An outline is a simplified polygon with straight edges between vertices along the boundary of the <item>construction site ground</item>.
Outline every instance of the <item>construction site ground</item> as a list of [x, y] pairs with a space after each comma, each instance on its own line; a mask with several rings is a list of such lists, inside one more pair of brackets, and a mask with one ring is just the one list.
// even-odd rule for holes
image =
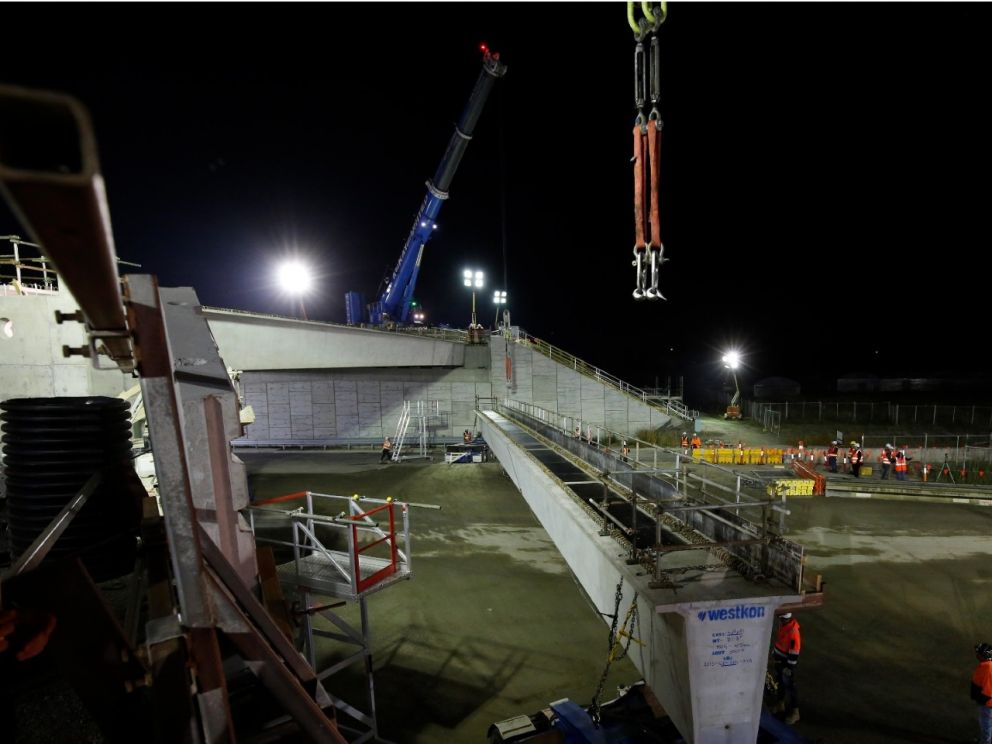
[[[565, 696], [584, 704], [591, 700], [607, 659], [607, 625], [592, 607], [550, 540], [498, 464], [378, 463], [378, 452], [246, 453], [256, 499], [303, 489], [339, 494], [356, 493], [441, 505], [441, 511], [413, 510], [413, 579], [369, 597], [381, 735], [396, 742], [483, 742], [489, 724], [515, 715], [532, 713]], [[807, 546], [809, 573], [822, 574], [826, 582], [825, 606], [802, 613], [803, 649], [798, 674], [802, 716], [796, 730], [814, 740], [851, 744], [971, 741], [977, 730], [976, 711], [967, 694], [977, 640], [992, 641], [992, 558], [989, 554], [992, 509], [971, 506], [810, 498], [789, 500], [788, 536]], [[637, 681], [637, 672], [627, 659], [612, 665], [603, 697], [613, 697], [617, 685]], [[361, 703], [362, 684], [356, 670], [329, 682], [331, 691]], [[335, 658], [330, 647], [322, 648], [325, 661]]]

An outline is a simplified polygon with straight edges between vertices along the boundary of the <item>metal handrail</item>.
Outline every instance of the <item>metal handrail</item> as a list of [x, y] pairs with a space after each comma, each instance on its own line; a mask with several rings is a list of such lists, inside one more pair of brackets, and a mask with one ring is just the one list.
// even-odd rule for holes
[[[0, 255], [0, 284], [9, 279], [14, 283], [15, 287], [34, 290], [56, 291], [58, 276], [53, 267], [48, 266], [52, 262], [44, 256], [33, 257], [24, 255], [21, 246], [40, 250], [36, 244], [24, 241], [14, 235], [0, 236], [0, 240], [10, 241], [13, 253]], [[7, 265], [13, 269], [11, 274], [5, 274], [3, 270]]]
[[[255, 512], [278, 516], [292, 523], [295, 571], [300, 574], [300, 562], [304, 551], [319, 552], [327, 561], [349, 584], [353, 594], [360, 595], [384, 579], [401, 571], [409, 573], [411, 569], [409, 522], [409, 506], [432, 507], [427, 505], [357, 496], [349, 497], [305, 491], [300, 491], [258, 501], [247, 508], [251, 530], [255, 532]], [[335, 528], [346, 531], [348, 545], [347, 550], [351, 564], [349, 570], [339, 563], [334, 554], [316, 536], [316, 526]], [[361, 575], [361, 554], [382, 543], [389, 547], [388, 566], [363, 579]], [[315, 500], [345, 502], [348, 508], [335, 517], [317, 514], [314, 508]], [[298, 500], [305, 497], [306, 506], [288, 510], [272, 510], [268, 505]], [[384, 510], [389, 518], [389, 530], [383, 530], [370, 516]], [[368, 532], [378, 538], [365, 545], [359, 545], [359, 532]], [[285, 542], [256, 536], [255, 541], [285, 545]], [[366, 511], [358, 504], [363, 501], [378, 505]], [[395, 509], [400, 509], [401, 526], [397, 525]], [[399, 549], [399, 541], [407, 550]]]
[[[550, 343], [532, 336], [522, 329], [515, 329], [513, 335], [514, 341], [534, 349], [556, 362], [572, 369], [588, 377], [638, 399], [648, 405], [659, 409], [663, 407], [650, 402], [655, 397], [645, 390], [632, 385]], [[689, 408], [682, 402], [668, 399], [663, 409], [668, 413], [673, 413], [686, 421], [691, 421], [699, 417], [699, 411]]]

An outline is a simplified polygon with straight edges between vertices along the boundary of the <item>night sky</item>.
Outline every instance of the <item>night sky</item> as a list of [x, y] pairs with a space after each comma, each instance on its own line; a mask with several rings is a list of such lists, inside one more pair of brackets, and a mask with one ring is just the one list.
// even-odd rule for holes
[[[417, 209], [480, 69], [479, 41], [487, 41], [510, 67], [484, 111], [425, 255], [416, 294], [433, 323], [468, 324], [471, 297], [460, 281], [464, 266], [484, 268], [488, 284], [478, 297], [480, 322], [493, 324], [492, 289], [508, 289], [513, 323], [639, 386], [667, 376], [717, 373], [721, 352], [734, 345], [744, 353], [744, 379], [789, 375], [814, 388], [850, 371], [903, 376], [931, 373], [983, 374], [989, 335], [989, 226], [992, 141], [989, 118], [992, 6], [985, 4], [904, 3], [672, 3], [662, 31], [662, 230], [668, 259], [660, 280], [667, 302], [634, 302], [631, 151], [633, 42], [622, 2], [529, 4], [6, 4], [0, 82], [64, 91], [79, 97], [93, 114], [119, 255], [170, 286], [193, 285], [204, 304], [291, 315], [293, 304], [272, 285], [273, 264], [294, 252], [312, 261], [319, 271], [318, 290], [305, 301], [311, 318], [344, 321], [344, 292], [359, 289], [371, 300], [397, 260]], [[25, 232], [0, 206], [0, 234]]]

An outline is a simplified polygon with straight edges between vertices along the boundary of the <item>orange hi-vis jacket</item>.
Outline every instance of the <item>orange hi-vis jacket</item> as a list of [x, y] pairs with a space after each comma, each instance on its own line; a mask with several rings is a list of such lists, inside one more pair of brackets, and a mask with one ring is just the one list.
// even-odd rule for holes
[[691, 443], [694, 448], [701, 448], [702, 444], [701, 439], [696, 435], [697, 436], [693, 436]]
[[895, 468], [895, 472], [906, 472], [908, 467], [906, 458], [904, 454], [901, 453], [896, 456]]
[[684, 449], [689, 447], [689, 438], [686, 436], [682, 436], [681, 439], [681, 445]]
[[779, 661], [784, 661], [793, 666], [797, 664], [801, 648], [800, 626], [794, 617], [779, 626], [773, 650], [774, 658]]
[[890, 464], [892, 459], [892, 451], [887, 449], [883, 449], [880, 455], [880, 460], [882, 464]]
[[[974, 701], [986, 707], [992, 707], [992, 661], [981, 661], [977, 666], [974, 671], [971, 682], [971, 696]], [[984, 697], [985, 702], [982, 701]]]

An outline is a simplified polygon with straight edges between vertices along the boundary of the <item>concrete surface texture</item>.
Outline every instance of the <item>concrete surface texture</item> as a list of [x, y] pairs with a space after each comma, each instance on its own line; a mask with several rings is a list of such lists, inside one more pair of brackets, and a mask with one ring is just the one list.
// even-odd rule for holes
[[0, 295], [0, 399], [31, 397], [105, 395], [115, 396], [135, 383], [116, 369], [104, 371], [95, 370], [89, 359], [79, 356], [65, 357], [62, 352], [63, 345], [78, 347], [87, 344], [82, 324], [69, 321], [59, 324], [54, 322], [55, 310], [68, 314], [77, 311], [77, 302], [66, 289], [54, 295]]
[[[407, 353], [407, 341], [429, 343], [415, 337], [273, 318], [271, 322], [287, 326], [281, 330], [298, 342], [279, 348], [279, 363], [267, 352], [250, 359], [244, 353], [247, 348], [268, 349], [268, 335], [283, 326], [259, 322], [231, 321], [226, 315], [219, 320], [206, 310], [222, 356], [229, 366], [241, 370], [241, 393], [257, 418], [246, 430], [246, 438], [255, 441], [300, 440], [331, 442], [394, 435], [404, 401], [438, 401], [441, 415], [427, 420], [432, 437], [459, 438], [465, 428], [472, 429], [477, 398], [506, 397], [506, 340], [494, 337], [489, 345], [465, 346], [454, 367]], [[510, 394], [518, 400], [582, 420], [583, 426], [604, 426], [618, 431], [635, 431], [669, 425], [672, 417], [602, 382], [585, 376], [523, 345], [511, 344], [513, 379]], [[315, 343], [321, 349], [349, 334], [365, 334], [347, 343], [360, 347], [384, 344], [391, 349], [391, 366], [353, 369], [358, 352], [345, 352], [346, 363], [333, 364], [325, 360], [328, 369], [308, 369], [315, 366], [310, 349]]]
[[[487, 397], [492, 395], [487, 370], [435, 367], [423, 369], [295, 371], [246, 371], [241, 376], [241, 389], [246, 403], [252, 406], [256, 419], [246, 430], [246, 438], [253, 440], [325, 440], [365, 438], [381, 441], [384, 436], [393, 436], [405, 401], [424, 401], [431, 410], [437, 402], [440, 415], [428, 418], [428, 429], [432, 437], [461, 438], [463, 429], [473, 429], [477, 396]], [[417, 422], [412, 421], [407, 441], [416, 440]]]
[[412, 335], [387, 333], [376, 330], [212, 308], [203, 308], [212, 332], [228, 366], [241, 370], [280, 370], [414, 366], [461, 366], [465, 360], [465, 344]]
[[989, 592], [992, 513], [980, 507], [813, 498], [790, 500], [789, 537], [806, 546], [809, 574], [821, 573], [826, 579], [824, 608], [797, 615], [803, 631], [803, 648], [798, 673], [802, 718], [797, 730], [814, 739], [862, 744], [897, 742], [966, 742], [977, 736], [977, 711], [966, 692], [975, 663], [973, 648], [977, 641], [992, 641], [992, 596]]
[[[547, 536], [498, 465], [374, 465], [378, 452], [341, 454], [246, 454], [254, 489], [258, 497], [304, 488], [339, 493], [351, 491], [443, 505], [441, 512], [417, 510], [413, 515], [413, 579], [369, 599], [382, 736], [401, 742], [479, 742], [491, 722], [522, 713], [531, 713], [562, 696], [588, 703], [606, 660], [606, 625], [582, 593]], [[976, 641], [992, 641], [992, 570], [988, 554], [992, 511], [967, 506], [818, 499], [790, 499], [789, 537], [807, 546], [809, 576], [820, 572], [827, 581], [825, 607], [800, 613], [804, 646], [798, 674], [802, 718], [796, 729], [813, 740], [856, 744], [970, 742], [977, 733], [976, 710], [967, 693]], [[637, 670], [626, 659], [613, 668], [605, 689], [610, 697], [618, 684], [635, 681]], [[357, 676], [343, 680], [356, 691]]]
[[[580, 418], [584, 424], [599, 425], [619, 431], [632, 432], [669, 425], [673, 418], [662, 411], [593, 378], [585, 376], [555, 361], [524, 344], [512, 343], [507, 346], [506, 339], [493, 337], [490, 341], [492, 385], [493, 394], [498, 398], [508, 397], [568, 416]], [[507, 347], [511, 357], [512, 375], [508, 385], [506, 358]]]

